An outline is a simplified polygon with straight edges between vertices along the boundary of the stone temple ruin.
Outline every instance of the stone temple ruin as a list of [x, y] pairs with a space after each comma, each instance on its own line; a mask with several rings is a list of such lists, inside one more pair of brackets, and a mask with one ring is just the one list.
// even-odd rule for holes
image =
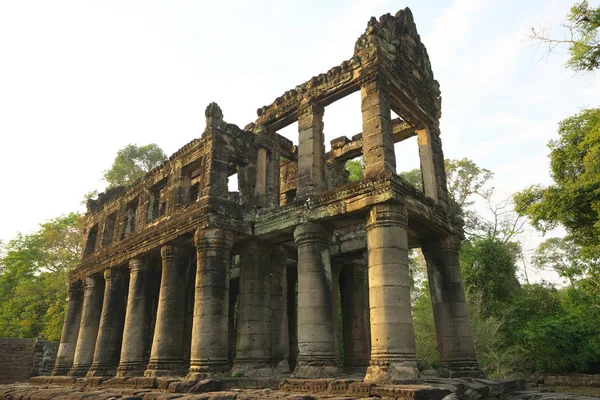
[[[415, 382], [418, 377], [409, 288], [408, 249], [420, 247], [426, 257], [440, 358], [452, 378], [481, 376], [476, 357], [459, 264], [459, 246], [463, 236], [462, 221], [449, 206], [439, 125], [441, 102], [439, 87], [409, 9], [370, 20], [364, 34], [357, 40], [353, 57], [281, 95], [272, 104], [257, 109], [258, 119], [244, 128], [224, 122], [222, 110], [214, 102], [206, 108], [206, 128], [199, 139], [194, 139], [133, 185], [108, 191], [88, 203], [85, 246], [81, 262], [70, 277], [68, 308], [53, 375], [81, 377], [177, 376], [198, 379], [224, 373], [233, 376], [268, 376], [289, 373], [298, 378], [333, 377], [349, 371], [364, 373], [364, 381], [380, 383]], [[323, 115], [328, 105], [358, 90], [361, 94], [362, 134], [331, 140], [331, 151], [325, 153]], [[424, 188], [420, 191], [396, 174], [395, 143], [416, 135]], [[345, 162], [360, 156], [364, 159], [364, 180], [349, 183]], [[298, 147], [276, 132], [298, 121]], [[228, 192], [228, 178], [237, 174], [239, 192]], [[338, 336], [338, 295], [341, 299], [343, 336]], [[391, 120], [391, 110], [401, 117]]]

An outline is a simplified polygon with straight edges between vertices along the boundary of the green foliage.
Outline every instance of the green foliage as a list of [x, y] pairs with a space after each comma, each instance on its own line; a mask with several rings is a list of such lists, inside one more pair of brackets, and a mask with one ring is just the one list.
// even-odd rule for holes
[[544, 232], [559, 225], [564, 226], [575, 244], [581, 247], [588, 257], [594, 258], [600, 251], [600, 165], [600, 108], [585, 110], [572, 117], [566, 119], [559, 124], [559, 140], [549, 142], [551, 170], [554, 185], [546, 187], [534, 185], [514, 195], [516, 212], [530, 218], [533, 226]]
[[345, 163], [345, 168], [349, 173], [349, 182], [357, 182], [363, 179], [364, 175], [364, 165], [361, 157], [360, 159], [350, 160]]
[[581, 298], [582, 292], [575, 287], [559, 290], [546, 284], [525, 286], [517, 299], [508, 329], [512, 341], [519, 344], [522, 349], [521, 369], [530, 372], [541, 370], [551, 372], [589, 372], [595, 363], [600, 362], [600, 327], [597, 322], [600, 315], [590, 307], [589, 299]]
[[[485, 198], [489, 197], [492, 190], [484, 188], [493, 176], [491, 171], [480, 167], [467, 157], [459, 160], [446, 159], [444, 162], [446, 171], [448, 191], [451, 200], [462, 209], [474, 203], [473, 196], [479, 196]], [[420, 168], [417, 168], [412, 170], [400, 173], [399, 175], [420, 190], [423, 190], [422, 174]]]
[[573, 38], [569, 46], [570, 58], [567, 63], [568, 67], [576, 71], [592, 71], [600, 67], [600, 7], [590, 8], [588, 1], [584, 1], [574, 5], [567, 16], [570, 31]]
[[[480, 197], [485, 199], [489, 199], [493, 188], [486, 188], [489, 181], [494, 175], [491, 171], [480, 167], [471, 160], [466, 158], [458, 160], [445, 159], [445, 165], [450, 208], [449, 213], [456, 215], [462, 215], [469, 231], [481, 228], [482, 222], [474, 212], [468, 208], [474, 203], [474, 197]], [[422, 174], [420, 168], [411, 170], [398, 174], [419, 190], [423, 190]]]
[[479, 196], [483, 198], [488, 198], [491, 193], [491, 189], [485, 188], [489, 180], [493, 177], [493, 173], [489, 169], [481, 168], [470, 159], [464, 158], [460, 160], [445, 160], [445, 165], [447, 180], [448, 191], [451, 198], [459, 207], [464, 208], [474, 203], [473, 196]]
[[489, 378], [499, 379], [513, 376], [519, 363], [520, 347], [512, 345], [507, 345], [504, 332], [506, 312], [495, 315], [489, 315], [487, 306], [484, 301], [481, 293], [474, 291], [467, 295], [466, 299], [473, 333], [473, 337], [479, 363], [481, 368]]
[[567, 35], [563, 39], [549, 36], [549, 28], [545, 27], [536, 28], [532, 28], [529, 37], [536, 42], [546, 45], [548, 53], [552, 51], [556, 46], [565, 44], [569, 46], [568, 50], [570, 57], [566, 64], [567, 67], [575, 71], [581, 71], [588, 72], [596, 70], [600, 65], [600, 7], [593, 8], [589, 6], [589, 2], [586, 0], [572, 6], [562, 26], [568, 30]]
[[[503, 316], [500, 318], [486, 314], [481, 294], [477, 292], [473, 292], [467, 295], [467, 304], [469, 312], [471, 325], [473, 329], [473, 337], [480, 365], [488, 377], [495, 378], [504, 378], [514, 375], [520, 360], [520, 350], [518, 346], [506, 346], [503, 329], [505, 325]], [[419, 289], [417, 298], [412, 309], [415, 334], [416, 354], [420, 370], [431, 369], [439, 370], [441, 366], [439, 360], [438, 347], [430, 295], [428, 285], [426, 284]]]
[[118, 151], [117, 155], [111, 168], [104, 173], [104, 178], [108, 184], [107, 189], [119, 186], [126, 186], [130, 185], [143, 176], [152, 169], [166, 161], [167, 157], [163, 150], [153, 143], [143, 146], [138, 146], [134, 144], [130, 144]]
[[539, 269], [551, 269], [555, 271], [562, 277], [567, 278], [573, 286], [575, 281], [584, 277], [592, 269], [598, 268], [597, 260], [591, 260], [586, 257], [572, 239], [568, 238], [550, 238], [541, 243], [536, 250], [532, 260], [534, 265]]
[[437, 341], [435, 326], [434, 322], [432, 305], [428, 286], [426, 282], [417, 292], [416, 300], [413, 305], [412, 309], [413, 321], [415, 336], [416, 353], [418, 364], [420, 370], [439, 369], [440, 365]]
[[482, 299], [482, 305], [487, 314], [491, 314], [498, 308], [504, 307], [502, 303], [508, 303], [518, 293], [520, 286], [516, 276], [517, 267], [515, 254], [509, 246], [492, 237], [471, 238], [462, 245], [460, 256], [465, 289], [469, 293], [481, 293]]
[[16, 238], [8, 242], [0, 253], [0, 337], [35, 337], [41, 334], [51, 340], [58, 340], [60, 337], [66, 297], [68, 273], [74, 268], [80, 257], [82, 239], [81, 232], [82, 217], [78, 214], [72, 213], [41, 224], [37, 232], [27, 235], [18, 234]]
[[422, 191], [423, 191], [423, 185], [421, 169], [417, 168], [412, 170], [404, 172], [401, 172], [399, 175], [407, 181], [416, 188]]

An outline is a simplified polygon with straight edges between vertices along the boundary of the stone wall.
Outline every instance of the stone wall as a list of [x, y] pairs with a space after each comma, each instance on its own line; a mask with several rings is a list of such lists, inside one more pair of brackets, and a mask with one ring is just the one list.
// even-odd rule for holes
[[[44, 374], [44, 370], [48, 371], [54, 363], [57, 347], [57, 343], [44, 340], [30, 339], [18, 339], [0, 338], [0, 384], [5, 383], [10, 383], [27, 381], [31, 377], [40, 374]], [[46, 360], [43, 359], [46, 354]], [[44, 368], [47, 364], [48, 368]]]

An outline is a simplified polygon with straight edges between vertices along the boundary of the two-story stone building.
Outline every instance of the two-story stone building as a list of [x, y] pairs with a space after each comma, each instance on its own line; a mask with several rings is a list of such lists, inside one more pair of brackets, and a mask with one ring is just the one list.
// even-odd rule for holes
[[[169, 160], [129, 187], [111, 190], [88, 204], [85, 248], [81, 263], [71, 276], [68, 311], [53, 375], [90, 376], [186, 376], [196, 378], [230, 372], [235, 375], [258, 376], [292, 372], [297, 377], [337, 376], [345, 370], [366, 372], [365, 380], [379, 383], [417, 381], [418, 375], [410, 301], [408, 249], [420, 247], [426, 257], [440, 356], [452, 376], [480, 375], [466, 307], [458, 254], [463, 233], [461, 217], [453, 214], [449, 203], [439, 125], [441, 113], [440, 89], [408, 8], [395, 14], [371, 19], [351, 58], [289, 91], [257, 111], [258, 119], [243, 129], [225, 122], [220, 108], [212, 102], [206, 110], [205, 132], [172, 155]], [[331, 140], [331, 151], [325, 152], [323, 116], [329, 104], [360, 90], [363, 133]], [[424, 191], [418, 190], [396, 174], [394, 143], [417, 136]], [[365, 176], [360, 182], [349, 182], [344, 163], [362, 155]], [[278, 134], [279, 130], [298, 121], [298, 146]], [[341, 297], [343, 337], [337, 338], [337, 296]], [[239, 192], [228, 191], [228, 178], [237, 176]], [[342, 365], [339, 357], [340, 339], [344, 356]], [[392, 111], [401, 117], [392, 121]]]

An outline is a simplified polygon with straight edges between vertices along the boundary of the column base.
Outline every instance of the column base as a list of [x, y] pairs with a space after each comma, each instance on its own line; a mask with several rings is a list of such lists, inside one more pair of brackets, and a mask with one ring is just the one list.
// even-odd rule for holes
[[485, 374], [481, 370], [477, 361], [461, 361], [457, 362], [450, 362], [444, 366], [448, 371], [448, 376], [451, 378], [485, 378]]
[[92, 365], [90, 369], [88, 371], [86, 375], [86, 377], [90, 378], [93, 377], [112, 377], [115, 375], [116, 371], [115, 367], [112, 365]]
[[263, 362], [236, 362], [231, 371], [231, 377], [267, 377], [284, 374], [289, 374], [290, 372], [289, 364], [287, 360], [283, 360], [277, 364], [274, 365], [267, 361]]
[[340, 377], [341, 371], [339, 367], [334, 363], [326, 364], [316, 363], [312, 363], [305, 361], [298, 361], [295, 369], [292, 374], [292, 378], [303, 378], [307, 379], [326, 378]]
[[411, 383], [417, 382], [419, 375], [416, 361], [393, 361], [385, 364], [376, 365], [372, 362], [368, 368], [364, 380], [366, 382], [370, 382], [380, 384], [388, 384]]
[[230, 369], [230, 367], [227, 360], [204, 360], [200, 362], [196, 362], [190, 366], [188, 374], [186, 375], [186, 379], [196, 380], [209, 378], [215, 374], [220, 374], [227, 373]]
[[369, 359], [345, 359], [343, 367], [344, 372], [351, 373], [360, 373], [365, 374], [366, 370], [369, 365]]
[[72, 377], [85, 377], [91, 366], [92, 365], [86, 364], [88, 365], [76, 365], [71, 368], [67, 375], [67, 376]]
[[143, 376], [146, 368], [147, 363], [121, 363], [117, 369], [116, 377], [138, 377]]
[[146, 377], [163, 377], [167, 376], [180, 377], [184, 376], [186, 372], [186, 367], [183, 361], [179, 362], [168, 362], [170, 363], [153, 362], [151, 361], [148, 365], [143, 375]]
[[58, 366], [53, 368], [50, 374], [52, 376], [66, 376], [69, 374], [71, 367], [69, 366]]

